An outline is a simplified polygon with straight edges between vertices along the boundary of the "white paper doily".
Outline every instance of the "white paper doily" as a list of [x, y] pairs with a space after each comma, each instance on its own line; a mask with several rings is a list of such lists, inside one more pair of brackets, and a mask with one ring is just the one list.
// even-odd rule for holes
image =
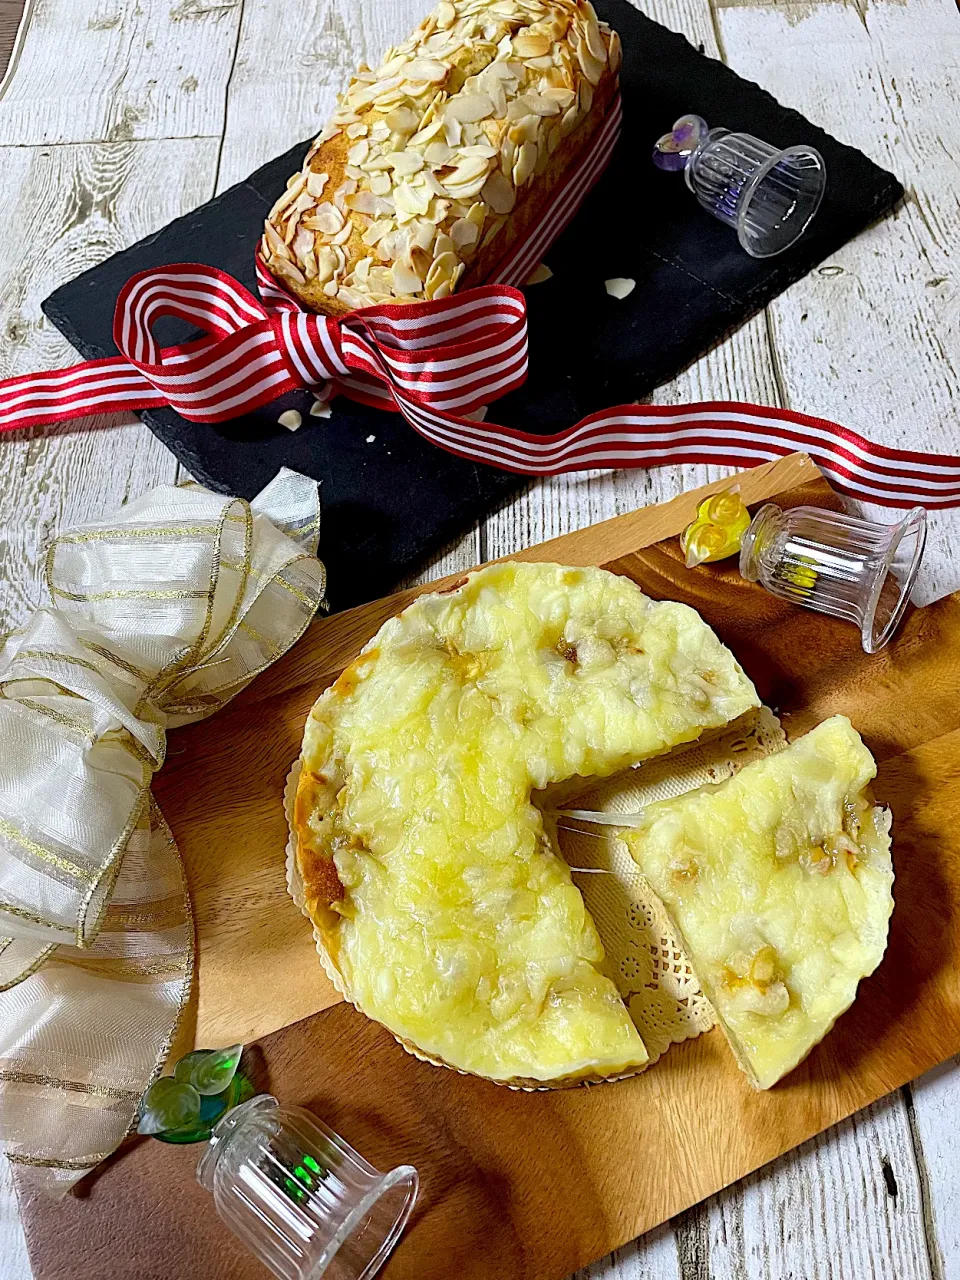
[[[593, 869], [593, 873], [574, 871], [573, 878], [594, 920], [606, 953], [605, 970], [617, 987], [646, 1046], [652, 1065], [670, 1046], [708, 1031], [717, 1021], [712, 1008], [704, 996], [662, 904], [643, 877], [615, 827], [589, 826], [549, 814], [557, 845], [570, 867]], [[717, 735], [604, 780], [563, 803], [564, 808], [628, 815], [655, 801], [677, 796], [706, 784], [724, 781], [745, 765], [784, 748], [787, 740], [774, 714], [764, 707], [737, 720]]]

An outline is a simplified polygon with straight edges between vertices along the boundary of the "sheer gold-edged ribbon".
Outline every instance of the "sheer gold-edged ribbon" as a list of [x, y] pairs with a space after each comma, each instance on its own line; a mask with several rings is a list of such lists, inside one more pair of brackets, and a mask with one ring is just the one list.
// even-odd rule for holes
[[190, 905], [176, 844], [149, 792], [153, 773], [163, 765], [167, 729], [214, 713], [299, 638], [324, 598], [325, 572], [316, 555], [320, 513], [316, 482], [286, 469], [251, 504], [195, 486], [157, 488], [103, 523], [70, 530], [53, 543], [46, 564], [51, 603], [0, 644], [0, 1148], [50, 1185], [66, 1188], [113, 1151], [130, 1129], [140, 1095], [161, 1068], [189, 995], [194, 956]]

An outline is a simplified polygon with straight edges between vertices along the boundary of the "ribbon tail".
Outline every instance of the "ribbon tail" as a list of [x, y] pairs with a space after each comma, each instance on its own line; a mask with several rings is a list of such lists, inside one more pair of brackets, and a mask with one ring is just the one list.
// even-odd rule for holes
[[786, 410], [735, 402], [706, 402], [674, 406], [621, 405], [600, 411], [555, 434], [540, 436], [488, 422], [481, 423], [444, 412], [402, 390], [393, 381], [394, 398], [408, 423], [428, 441], [462, 458], [526, 476], [547, 476], [591, 469], [645, 468], [703, 462], [742, 470], [796, 452], [807, 452], [837, 489], [860, 500], [896, 508], [946, 509], [960, 506], [960, 457], [887, 448], [830, 421]]
[[0, 432], [52, 425], [77, 417], [155, 408], [166, 404], [165, 397], [134, 367], [122, 356], [87, 362], [62, 370], [42, 372], [0, 382]]

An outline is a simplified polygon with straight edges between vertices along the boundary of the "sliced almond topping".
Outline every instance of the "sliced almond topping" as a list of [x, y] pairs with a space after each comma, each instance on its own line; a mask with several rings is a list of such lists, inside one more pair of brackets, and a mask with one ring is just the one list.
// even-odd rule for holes
[[445, 139], [448, 145], [452, 147], [457, 147], [461, 144], [463, 132], [461, 122], [455, 117], [445, 115], [442, 122], [442, 126]]
[[357, 139], [366, 137], [368, 133], [368, 125], [361, 122], [355, 122], [346, 128], [346, 134], [349, 139]]
[[406, 64], [403, 68], [405, 81], [436, 83], [442, 82], [447, 76], [449, 68], [442, 63], [434, 60], [417, 58]]
[[599, 83], [603, 73], [604, 63], [593, 56], [585, 41], [581, 40], [577, 46], [577, 57], [583, 72], [588, 81], [594, 86]]
[[444, 142], [436, 140], [429, 143], [425, 148], [423, 153], [426, 161], [431, 164], [438, 165], [444, 165], [456, 154], [454, 150]]
[[607, 48], [600, 31], [599, 26], [595, 18], [589, 18], [586, 24], [585, 31], [585, 43], [590, 54], [603, 65], [607, 60]]
[[416, 150], [408, 149], [391, 154], [389, 158], [394, 173], [399, 176], [411, 176], [421, 170], [424, 166], [424, 158]]
[[420, 292], [423, 286], [422, 282], [409, 259], [403, 258], [394, 262], [391, 273], [391, 279], [394, 292], [400, 295], [410, 295]]
[[430, 252], [418, 245], [414, 245], [411, 249], [410, 254], [410, 260], [413, 270], [420, 280], [426, 275], [430, 268], [432, 261], [432, 256]]
[[387, 140], [390, 136], [391, 132], [391, 128], [386, 119], [375, 121], [369, 132], [369, 137], [372, 142], [377, 142], [381, 143]]
[[310, 230], [332, 235], [340, 231], [344, 225], [344, 216], [335, 206], [328, 202], [323, 202], [317, 206], [311, 216], [303, 220], [303, 225]]
[[516, 142], [506, 133], [503, 138], [500, 149], [500, 163], [501, 167], [505, 173], [511, 173], [516, 161], [518, 148]]
[[448, 29], [456, 19], [457, 13], [455, 6], [447, 0], [442, 0], [442, 2], [435, 11], [435, 15], [438, 27], [442, 29]]
[[619, 69], [622, 63], [622, 45], [618, 34], [615, 30], [611, 32], [609, 39], [609, 50], [608, 55], [611, 72], [615, 74]]
[[445, 261], [440, 259], [435, 260], [431, 268], [424, 286], [424, 291], [428, 299], [434, 299], [437, 295], [437, 290], [447, 284], [447, 289], [443, 296], [449, 293], [455, 267], [456, 260], [452, 254], [448, 254]]
[[514, 55], [522, 59], [539, 57], [549, 53], [551, 49], [552, 43], [551, 36], [526, 32], [513, 36], [512, 47]]
[[351, 223], [347, 222], [339, 233], [333, 236], [331, 243], [334, 245], [341, 245], [347, 243], [353, 231], [353, 227]]
[[360, 309], [368, 304], [368, 300], [365, 295], [359, 292], [341, 285], [337, 292], [337, 299], [352, 310]]
[[549, 133], [547, 139], [547, 146], [548, 154], [552, 155], [562, 140], [563, 136], [563, 132], [561, 126], [557, 125]]
[[430, 194], [423, 186], [405, 182], [401, 182], [394, 189], [394, 199], [397, 211], [415, 216], [426, 214], [428, 210], [430, 201]]
[[369, 142], [365, 139], [359, 139], [349, 150], [347, 154], [347, 159], [349, 164], [358, 166], [363, 164], [367, 158], [369, 153]]
[[544, 117], [559, 114], [561, 108], [559, 104], [554, 100], [532, 91], [527, 91], [517, 102], [524, 105], [528, 111], [538, 116]]
[[430, 206], [426, 215], [431, 223], [438, 224], [444, 221], [448, 216], [451, 206], [450, 200], [434, 197], [431, 201]]
[[317, 279], [322, 284], [327, 282], [333, 277], [338, 265], [336, 256], [331, 248], [325, 246], [317, 253]]
[[278, 234], [271, 222], [267, 221], [264, 226], [264, 232], [265, 238], [269, 251], [282, 259], [289, 259], [289, 253], [283, 240]]
[[468, 95], [462, 93], [449, 100], [444, 109], [444, 120], [455, 119], [462, 123], [477, 122], [492, 114], [494, 107], [491, 99], [486, 93], [479, 92]]
[[487, 210], [484, 202], [475, 202], [470, 207], [465, 216], [467, 220], [474, 222], [478, 230], [482, 230], [485, 221]]
[[373, 222], [370, 227], [366, 230], [362, 237], [363, 243], [371, 247], [377, 244], [394, 226], [392, 220], [388, 219], [384, 219]]
[[470, 247], [475, 244], [479, 237], [479, 228], [476, 223], [466, 218], [460, 218], [453, 223], [450, 230], [450, 236], [455, 249], [459, 252]]
[[419, 115], [410, 108], [405, 106], [399, 106], [394, 108], [387, 114], [383, 123], [387, 126], [390, 131], [408, 134], [415, 133], [419, 125]]
[[518, 189], [530, 178], [534, 171], [538, 156], [538, 149], [535, 143], [525, 142], [519, 149], [512, 175], [514, 184]]
[[498, 168], [490, 174], [481, 190], [482, 197], [488, 205], [498, 214], [507, 214], [513, 209], [516, 199], [516, 192], [514, 186]]
[[576, 100], [576, 94], [571, 90], [564, 87], [548, 87], [541, 90], [541, 96], [556, 102], [562, 111], [567, 108]]
[[418, 247], [423, 250], [429, 250], [434, 242], [436, 228], [430, 221], [421, 220], [412, 225], [410, 235], [411, 250]]
[[428, 125], [423, 127], [414, 135], [409, 139], [408, 146], [421, 146], [435, 138], [444, 130], [444, 122], [442, 118], [432, 120]]
[[560, 127], [561, 131], [564, 136], [569, 135], [579, 122], [579, 111], [576, 101], [566, 111], [561, 120]]
[[375, 217], [394, 212], [394, 202], [385, 195], [376, 194], [372, 191], [361, 191], [346, 197], [346, 206], [357, 212]]
[[526, 67], [537, 70], [547, 70], [554, 67], [553, 55], [549, 54], [545, 56], [526, 60]]
[[488, 159], [480, 156], [467, 156], [460, 162], [452, 172], [445, 177], [444, 184], [448, 188], [465, 184], [471, 182], [478, 177], [487, 173], [490, 167]]
[[553, 273], [549, 267], [544, 263], [540, 263], [535, 269], [531, 275], [524, 283], [528, 286], [538, 284], [552, 278]]
[[327, 173], [316, 173], [312, 172], [307, 175], [306, 182], [306, 190], [315, 200], [319, 200], [322, 194], [329, 177]]
[[302, 416], [298, 411], [290, 409], [280, 414], [277, 420], [279, 424], [291, 431], [297, 430], [302, 424]]
[[401, 72], [405, 72], [409, 64], [406, 55], [402, 53], [398, 54], [384, 61], [379, 68], [375, 78], [381, 81], [385, 79], [399, 75]]
[[433, 171], [428, 170], [422, 173], [422, 180], [429, 191], [435, 196], [445, 196], [445, 190]]
[[332, 297], [336, 296], [338, 289], [338, 282], [334, 279], [332, 279], [323, 286], [323, 293], [328, 296]]
[[271, 220], [278, 221], [282, 213], [294, 202], [305, 186], [306, 180], [305, 174], [301, 173], [293, 176], [285, 191], [270, 211]]
[[581, 109], [584, 114], [589, 114], [592, 108], [593, 98], [593, 89], [589, 81], [583, 81], [579, 88], [579, 101]]
[[385, 173], [374, 173], [370, 178], [369, 184], [371, 190], [375, 195], [382, 196], [388, 195], [392, 189], [390, 177]]
[[307, 255], [313, 255], [315, 240], [314, 233], [301, 226], [292, 240], [291, 247], [301, 266], [307, 270]]
[[301, 285], [306, 285], [306, 278], [294, 264], [278, 255], [273, 255], [268, 264], [271, 271], [280, 278]]
[[497, 234], [506, 221], [506, 216], [500, 216], [495, 219], [485, 233], [481, 242], [481, 246], [486, 246]]

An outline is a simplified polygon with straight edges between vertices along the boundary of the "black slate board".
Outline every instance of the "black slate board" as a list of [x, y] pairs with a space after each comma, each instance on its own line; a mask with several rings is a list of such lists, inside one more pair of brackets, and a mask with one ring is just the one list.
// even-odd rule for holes
[[[530, 378], [522, 389], [494, 404], [492, 419], [532, 431], [554, 431], [599, 408], [643, 398], [897, 202], [904, 192], [898, 180], [724, 66], [700, 54], [685, 39], [640, 14], [627, 0], [594, 0], [599, 14], [620, 32], [624, 53], [621, 81], [624, 111], [623, 135], [609, 169], [572, 224], [546, 257], [554, 278], [529, 290]], [[325, 513], [321, 553], [328, 566], [335, 610], [383, 595], [424, 558], [525, 483], [514, 476], [462, 461], [422, 441], [398, 416], [337, 399], [329, 421], [307, 418], [310, 397], [297, 392], [259, 412], [215, 428], [189, 423], [171, 410], [145, 411], [142, 419], [196, 477], [216, 489], [252, 498], [284, 464], [320, 479]], [[813, 225], [795, 247], [773, 260], [755, 261], [741, 250], [734, 233], [700, 209], [680, 175], [660, 173], [649, 161], [652, 143], [688, 111], [702, 115], [711, 124], [749, 131], [774, 144], [813, 143], [825, 157], [828, 178], [825, 197]], [[58, 289], [43, 305], [44, 312], [86, 359], [116, 353], [111, 339], [113, 307], [121, 285], [139, 270], [175, 262], [200, 261], [223, 268], [254, 290], [254, 252], [263, 219], [291, 173], [299, 169], [308, 142], [304, 141], [216, 199]], [[623, 301], [607, 297], [603, 281], [612, 275], [634, 278], [637, 288]], [[301, 410], [306, 425], [293, 435], [277, 424], [278, 414], [289, 407]], [[187, 332], [168, 321], [156, 331], [164, 344], [184, 339]]]

